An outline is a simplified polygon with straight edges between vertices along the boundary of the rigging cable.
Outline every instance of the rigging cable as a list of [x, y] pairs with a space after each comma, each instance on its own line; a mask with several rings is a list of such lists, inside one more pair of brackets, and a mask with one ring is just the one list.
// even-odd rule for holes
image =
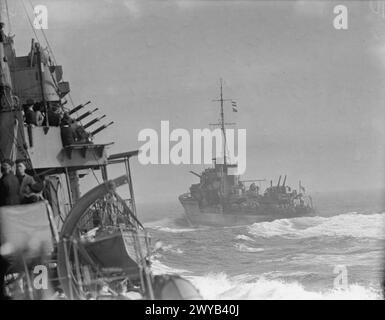
[[[57, 62], [53, 51], [51, 46], [50, 45], [48, 38], [45, 33], [43, 29], [42, 28], [40, 29], [42, 33], [48, 48], [51, 54], [54, 61], [55, 65], [57, 65]], [[72, 107], [75, 107], [75, 105], [73, 101], [72, 97], [70, 93], [68, 93], [68, 95], [70, 102], [72, 105]], [[34, 7], [31, 0], [29, 0], [29, 4], [30, 4], [32, 10], [34, 11]]]
[[[51, 54], [54, 61], [55, 65], [57, 65], [56, 59], [54, 54], [47, 37], [43, 29], [44, 28], [40, 28], [41, 33], [42, 33], [48, 48]], [[37, 16], [34, 10], [34, 7], [31, 0], [29, 0], [29, 3], [33, 12], [34, 12], [36, 19], [37, 17]]]
[[24, 11], [29, 22], [31, 28], [38, 42], [40, 42], [40, 41], [34, 27], [33, 28], [33, 24], [29, 15], [27, 9], [25, 5], [24, 0], [21, 1], [21, 2], [23, 6]]

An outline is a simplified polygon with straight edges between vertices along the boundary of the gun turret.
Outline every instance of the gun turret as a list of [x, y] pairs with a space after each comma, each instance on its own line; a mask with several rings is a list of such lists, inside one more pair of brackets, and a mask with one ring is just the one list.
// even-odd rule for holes
[[201, 178], [201, 175], [198, 174], [192, 171], [189, 171], [189, 172], [198, 177]]
[[281, 186], [285, 187], [285, 185], [287, 176], [286, 174], [284, 178], [283, 185]]
[[92, 102], [90, 101], [86, 102], [85, 104], [81, 104], [77, 106], [71, 110], [69, 111], [69, 115], [70, 115], [78, 111], [83, 108], [90, 103]]
[[100, 126], [100, 127], [93, 131], [91, 133], [92, 136], [96, 135], [96, 134], [105, 129], [114, 123], [113, 121], [108, 124]]
[[87, 112], [82, 115], [76, 119], [74, 120], [76, 121], [80, 121], [90, 115], [98, 110], [98, 108], [93, 109], [95, 110], [89, 111]]
[[280, 186], [281, 176], [280, 174], [279, 179], [277, 185], [278, 188]]
[[103, 116], [96, 118], [87, 123], [88, 124], [83, 125], [83, 126], [85, 129], [91, 126], [97, 122], [98, 122], [102, 119], [106, 117], [106, 115], [103, 115]]

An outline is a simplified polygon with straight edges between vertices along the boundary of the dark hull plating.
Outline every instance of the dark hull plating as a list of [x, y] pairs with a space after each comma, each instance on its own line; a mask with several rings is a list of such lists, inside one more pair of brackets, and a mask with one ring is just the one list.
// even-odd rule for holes
[[184, 208], [186, 217], [190, 224], [195, 225], [226, 226], [232, 226], [249, 225], [254, 223], [271, 221], [279, 219], [284, 219], [307, 216], [315, 216], [315, 211], [311, 207], [305, 206], [298, 206], [287, 208], [281, 208], [271, 205], [261, 206], [257, 208], [234, 206], [227, 208], [223, 208], [221, 205], [200, 207], [198, 202], [186, 194], [179, 196], [179, 200]]

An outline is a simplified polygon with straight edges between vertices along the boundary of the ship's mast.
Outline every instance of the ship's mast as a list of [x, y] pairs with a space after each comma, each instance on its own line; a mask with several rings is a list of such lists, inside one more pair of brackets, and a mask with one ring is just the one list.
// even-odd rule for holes
[[220, 123], [218, 124], [213, 124], [216, 125], [220, 125], [223, 136], [223, 148], [224, 166], [226, 169], [227, 161], [226, 151], [227, 149], [227, 142], [225, 128], [226, 125], [234, 125], [234, 123], [225, 123], [224, 106], [224, 102], [227, 101], [234, 101], [231, 99], [224, 99], [223, 96], [223, 81], [221, 77], [220, 82], [220, 99], [213, 100], [213, 101], [218, 102], [220, 102]]
[[[9, 1], [5, 0], [6, 1], [0, 0], [0, 22], [4, 23], [5, 25], [5, 21], [3, 21], [3, 11], [7, 12], [6, 13], [6, 15], [8, 30], [8, 34], [10, 37], [11, 33], [11, 22], [9, 12], [8, 2]], [[5, 7], [5, 11], [4, 9]]]
[[0, 0], [0, 22], [3, 22], [2, 19], [3, 3], [3, 2], [4, 1]]
[[223, 148], [224, 164], [226, 167], [226, 154], [227, 144], [225, 130], [224, 113], [223, 102], [223, 82], [221, 78], [220, 81], [220, 96], [221, 110], [220, 114], [221, 118], [221, 128], [224, 140]]

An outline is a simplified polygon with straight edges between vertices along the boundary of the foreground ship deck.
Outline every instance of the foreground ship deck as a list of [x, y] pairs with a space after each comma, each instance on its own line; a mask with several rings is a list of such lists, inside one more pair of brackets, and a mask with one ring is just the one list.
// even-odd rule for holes
[[[14, 37], [6, 34], [3, 28], [4, 24], [0, 22], [0, 159], [2, 166], [2, 178], [13, 179], [14, 189], [2, 188], [0, 195], [0, 299], [112, 299], [199, 299], [200, 295], [190, 282], [176, 275], [153, 275], [151, 263], [152, 252], [149, 234], [138, 219], [131, 175], [130, 159], [138, 154], [136, 150], [109, 155], [106, 150], [111, 144], [94, 144], [95, 136], [113, 123], [105, 124], [93, 130], [88, 129], [106, 116], [98, 117], [85, 124], [81, 122], [97, 110], [88, 111], [80, 115], [76, 114], [91, 102], [69, 108], [65, 106], [70, 92], [69, 83], [64, 81], [62, 67], [56, 63], [51, 50], [46, 50], [33, 39], [30, 52], [24, 56], [17, 56], [14, 47]], [[31, 182], [28, 196], [33, 195], [33, 203], [27, 203], [13, 169], [14, 160], [22, 162]], [[80, 191], [80, 180], [92, 172], [98, 185], [82, 195]], [[123, 165], [126, 172], [121, 176], [112, 180], [108, 176], [112, 165]], [[120, 186], [127, 190], [125, 198], [117, 191]], [[36, 285], [36, 278], [40, 276], [45, 285]], [[36, 276], [36, 266], [45, 272]], [[22, 181], [27, 175], [19, 174]]]

